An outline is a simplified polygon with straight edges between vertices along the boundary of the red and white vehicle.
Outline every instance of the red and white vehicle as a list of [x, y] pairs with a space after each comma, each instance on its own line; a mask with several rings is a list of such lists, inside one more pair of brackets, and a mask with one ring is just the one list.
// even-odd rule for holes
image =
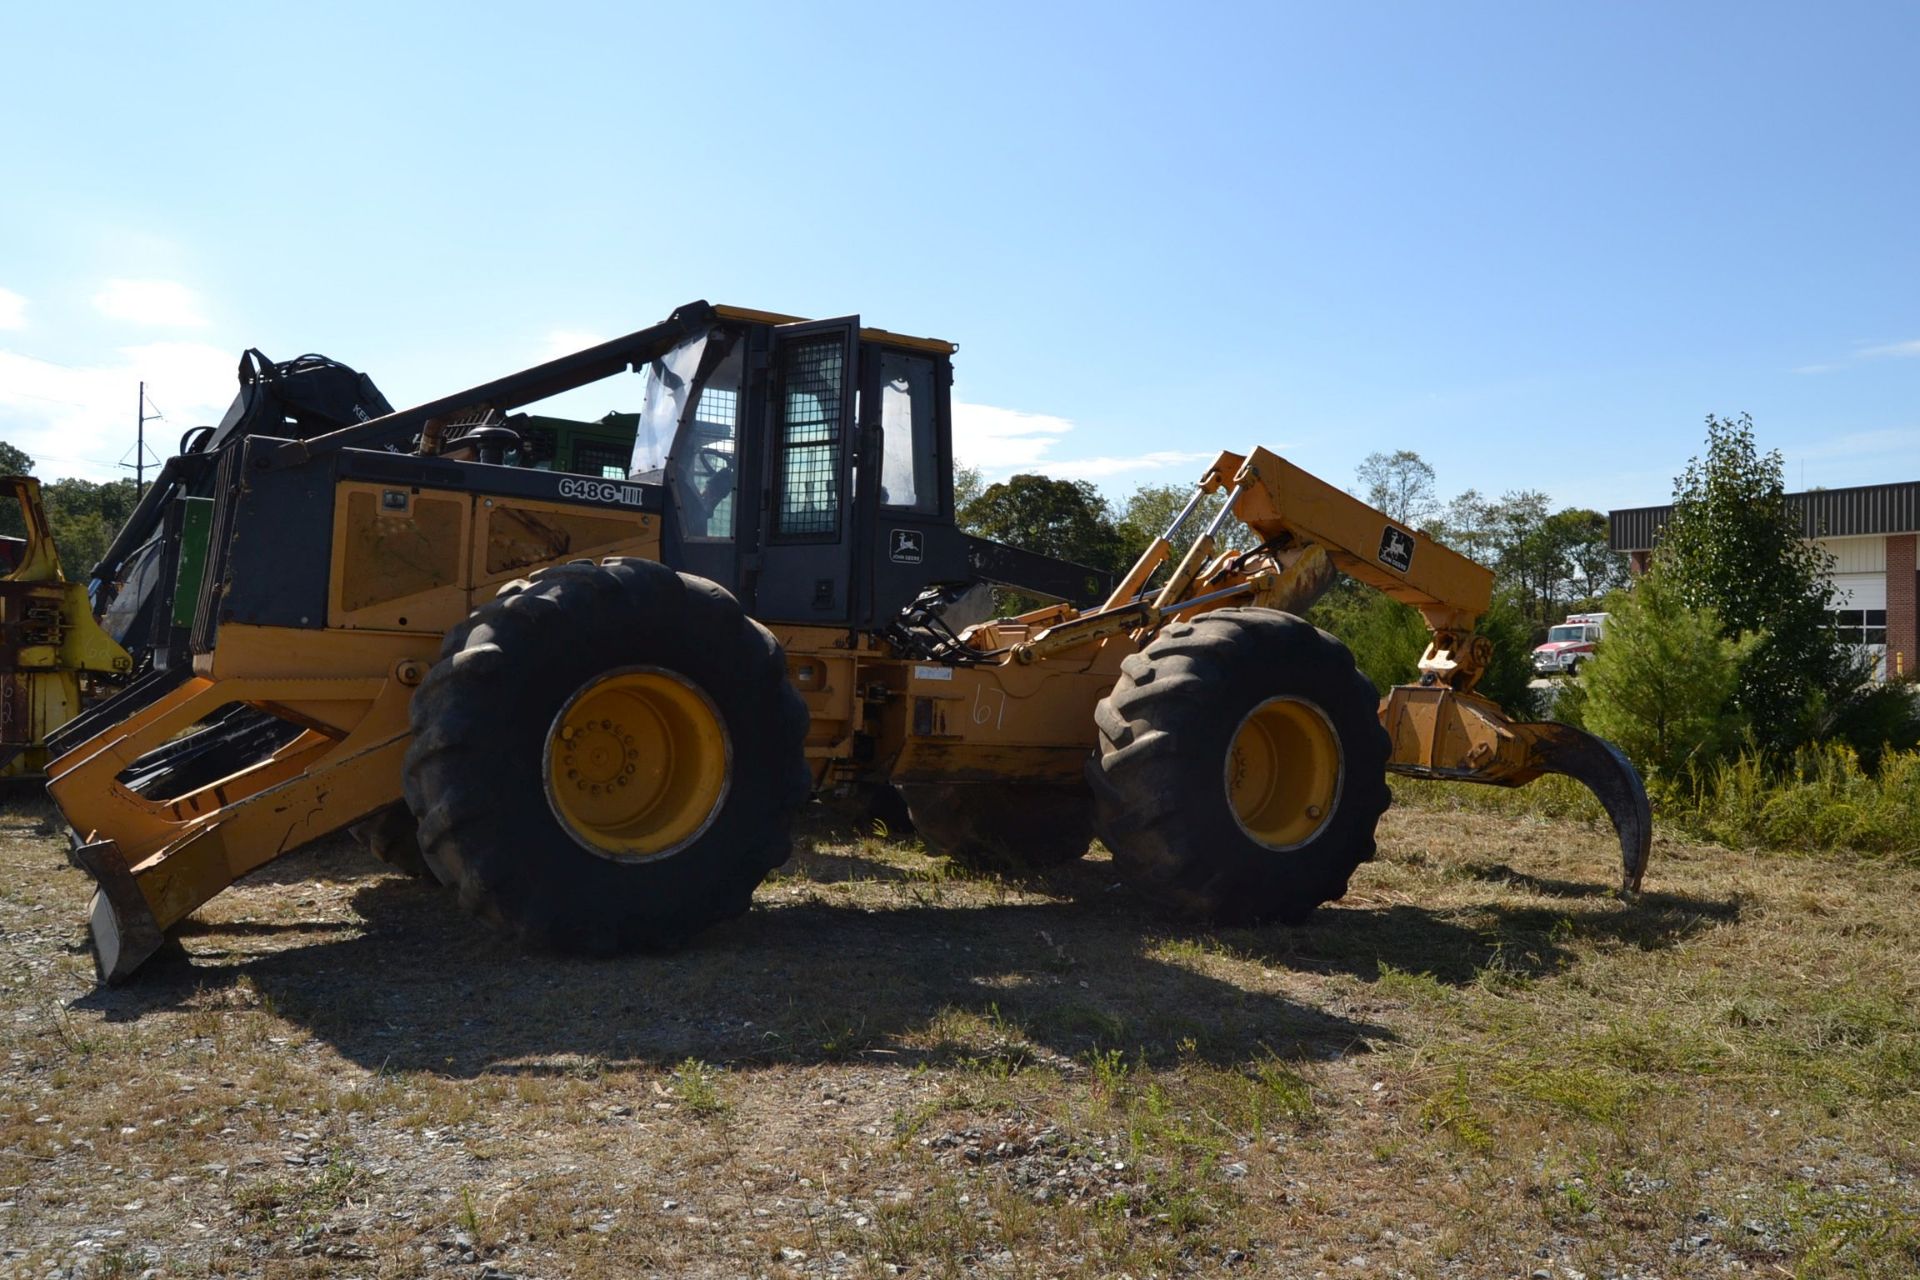
[[1592, 657], [1603, 635], [1608, 614], [1602, 612], [1570, 615], [1563, 623], [1550, 628], [1546, 642], [1532, 650], [1534, 669], [1541, 674], [1576, 674], [1578, 667]]

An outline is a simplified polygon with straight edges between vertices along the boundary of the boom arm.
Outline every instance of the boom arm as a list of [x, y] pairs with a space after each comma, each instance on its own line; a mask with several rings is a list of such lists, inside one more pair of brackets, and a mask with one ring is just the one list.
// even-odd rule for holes
[[[1228, 605], [1255, 605], [1299, 612], [1325, 589], [1336, 569], [1419, 611], [1432, 634], [1415, 683], [1393, 687], [1380, 704], [1380, 719], [1392, 742], [1389, 769], [1410, 776], [1516, 787], [1549, 772], [1573, 776], [1594, 792], [1613, 822], [1621, 844], [1623, 893], [1638, 892], [1650, 848], [1652, 819], [1644, 785], [1631, 764], [1614, 746], [1566, 724], [1512, 721], [1496, 703], [1472, 692], [1493, 658], [1493, 643], [1474, 629], [1492, 601], [1493, 574], [1489, 570], [1262, 448], [1246, 456], [1223, 452], [1202, 478], [1188, 509], [1142, 555], [1103, 607], [1056, 623], [1013, 649], [1014, 660], [1027, 663], [1126, 630], [1143, 645], [1165, 621]], [[1189, 546], [1164, 586], [1150, 593], [1147, 586], [1173, 553], [1173, 539], [1205, 494], [1228, 491], [1226, 506]], [[1229, 513], [1257, 534], [1260, 546], [1245, 555], [1219, 555], [1215, 535]]]

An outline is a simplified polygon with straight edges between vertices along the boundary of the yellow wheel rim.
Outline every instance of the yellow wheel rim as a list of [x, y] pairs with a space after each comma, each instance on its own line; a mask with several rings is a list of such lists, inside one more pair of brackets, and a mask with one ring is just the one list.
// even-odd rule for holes
[[1330, 820], [1339, 796], [1343, 770], [1342, 751], [1332, 724], [1319, 708], [1298, 698], [1283, 696], [1263, 701], [1244, 717], [1231, 743], [1226, 761], [1226, 788], [1229, 805], [1241, 829], [1257, 843], [1276, 851], [1300, 846], [1315, 837]]
[[596, 854], [620, 860], [643, 860], [675, 853], [701, 835], [718, 812], [729, 785], [731, 747], [724, 724], [707, 694], [677, 674], [660, 668], [634, 667], [608, 673], [580, 688], [560, 711], [549, 730], [545, 753], [547, 795], [553, 812], [577, 842]]

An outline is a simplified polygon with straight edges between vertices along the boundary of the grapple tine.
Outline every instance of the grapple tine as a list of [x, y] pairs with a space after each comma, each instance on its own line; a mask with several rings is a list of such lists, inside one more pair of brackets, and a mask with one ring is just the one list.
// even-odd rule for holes
[[1551, 722], [1528, 722], [1512, 726], [1530, 741], [1536, 773], [1558, 773], [1579, 781], [1596, 796], [1612, 823], [1620, 840], [1623, 895], [1638, 894], [1650, 854], [1652, 822], [1649, 798], [1639, 774], [1627, 757], [1612, 743], [1572, 726]]
[[1394, 687], [1381, 707], [1381, 718], [1394, 744], [1387, 768], [1408, 776], [1516, 787], [1553, 772], [1577, 779], [1596, 796], [1612, 823], [1620, 841], [1623, 897], [1637, 894], [1649, 859], [1652, 832], [1651, 808], [1643, 782], [1631, 762], [1612, 744], [1582, 730], [1555, 722], [1513, 722], [1492, 700], [1436, 685]]

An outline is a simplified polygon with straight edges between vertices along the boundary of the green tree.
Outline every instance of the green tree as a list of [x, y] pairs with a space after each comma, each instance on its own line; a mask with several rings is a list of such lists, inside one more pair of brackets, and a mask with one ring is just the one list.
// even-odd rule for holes
[[990, 485], [958, 511], [962, 524], [974, 533], [1030, 551], [1100, 569], [1123, 569], [1124, 544], [1107, 502], [1090, 482], [1057, 480], [1037, 475], [1020, 475]]
[[[0, 475], [14, 476], [31, 474], [35, 461], [20, 449], [0, 440]], [[24, 518], [17, 501], [9, 498], [0, 502], [0, 537], [21, 538], [25, 532]]]
[[[1306, 613], [1309, 621], [1340, 638], [1354, 654], [1356, 665], [1383, 697], [1391, 686], [1418, 679], [1418, 664], [1432, 636], [1418, 611], [1358, 582], [1344, 578]], [[1532, 676], [1527, 625], [1515, 603], [1503, 593], [1497, 593], [1491, 607], [1478, 623], [1478, 630], [1494, 643], [1494, 659], [1475, 691], [1500, 704], [1518, 720], [1537, 715], [1537, 698], [1530, 684]]]
[[1762, 748], [1784, 752], [1812, 738], [1833, 701], [1847, 697], [1859, 676], [1831, 623], [1830, 558], [1805, 539], [1801, 522], [1787, 503], [1780, 453], [1758, 453], [1750, 416], [1735, 419], [1708, 418], [1706, 455], [1692, 459], [1676, 482], [1673, 515], [1659, 539], [1657, 555], [1682, 603], [1693, 609], [1711, 609], [1728, 635], [1752, 632], [1763, 637], [1741, 669], [1733, 700]]
[[1735, 742], [1741, 721], [1728, 713], [1742, 671], [1761, 641], [1750, 633], [1736, 640], [1727, 637], [1722, 619], [1712, 607], [1689, 608], [1680, 585], [1661, 562], [1629, 591], [1608, 599], [1609, 622], [1606, 641], [1582, 670], [1584, 694], [1578, 713], [1586, 728], [1612, 741], [1645, 770], [1672, 780], [1711, 761]]
[[1397, 521], [1417, 527], [1423, 526], [1437, 515], [1440, 510], [1435, 491], [1436, 472], [1416, 451], [1401, 449], [1390, 453], [1376, 452], [1367, 456], [1356, 471], [1365, 501]]
[[1499, 588], [1509, 595], [1534, 635], [1564, 618], [1570, 608], [1594, 602], [1627, 583], [1627, 559], [1610, 548], [1606, 516], [1596, 511], [1571, 507], [1552, 512], [1547, 495], [1538, 491], [1512, 491], [1493, 501], [1472, 490], [1467, 490], [1447, 504], [1427, 530], [1439, 541], [1494, 570]]
[[104, 553], [138, 501], [135, 482], [129, 478], [101, 483], [68, 477], [44, 484], [43, 493], [47, 516], [64, 572], [70, 579], [84, 579]]
[[1382, 697], [1391, 686], [1413, 680], [1430, 634], [1419, 613], [1365, 584], [1343, 577], [1305, 613], [1308, 620], [1339, 638], [1353, 654], [1356, 667], [1368, 677]]
[[1627, 586], [1631, 578], [1626, 555], [1611, 547], [1609, 521], [1603, 513], [1588, 509], [1567, 508], [1552, 518], [1561, 524], [1565, 558], [1571, 571], [1569, 604], [1576, 607], [1584, 603], [1596, 605], [1611, 593]]
[[984, 491], [985, 485], [980, 468], [956, 462], [953, 477], [953, 500], [956, 513], [960, 513]]
[[1500, 544], [1494, 517], [1494, 503], [1474, 489], [1469, 489], [1454, 497], [1428, 526], [1427, 532], [1438, 541], [1483, 565], [1491, 567], [1497, 562]]
[[[1146, 485], [1138, 488], [1126, 498], [1120, 513], [1118, 527], [1123, 543], [1123, 560], [1129, 565], [1158, 537], [1162, 535], [1192, 497], [1195, 485]], [[1219, 512], [1226, 499], [1225, 491], [1203, 496], [1199, 505], [1182, 526], [1176, 539], [1175, 556], [1179, 555]], [[1257, 543], [1252, 531], [1236, 519], [1228, 518], [1219, 528], [1216, 538], [1219, 550], [1248, 550]]]

